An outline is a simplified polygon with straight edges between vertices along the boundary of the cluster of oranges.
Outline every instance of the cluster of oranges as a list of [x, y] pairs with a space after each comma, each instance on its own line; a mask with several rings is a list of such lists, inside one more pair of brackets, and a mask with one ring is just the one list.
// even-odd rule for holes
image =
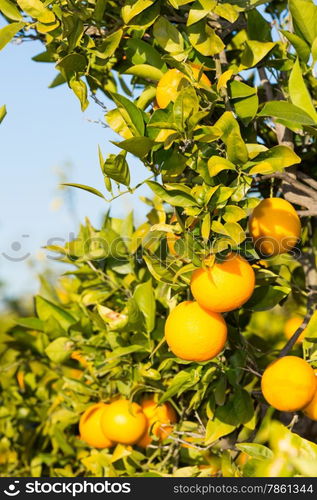
[[85, 411], [81, 417], [79, 427], [80, 435], [81, 439], [91, 446], [98, 448], [109, 448], [118, 443], [129, 445], [135, 444], [145, 448], [152, 442], [152, 434], [160, 441], [166, 439], [172, 431], [172, 426], [177, 420], [177, 415], [174, 409], [169, 403], [165, 403], [158, 405], [153, 397], [146, 397], [140, 404], [124, 399], [117, 399], [108, 404], [101, 402], [92, 405]]
[[[181, 302], [170, 312], [165, 325], [165, 338], [170, 349], [176, 356], [184, 360], [201, 362], [210, 360], [218, 355], [224, 349], [227, 338], [227, 325], [222, 314], [239, 308], [249, 300], [255, 288], [255, 275], [252, 267], [245, 258], [232, 251], [221, 261], [207, 259], [200, 268], [193, 272], [190, 285], [191, 292], [195, 300]], [[80, 438], [90, 445], [99, 448], [108, 448], [119, 442], [126, 445], [136, 444], [146, 448], [151, 442], [154, 435], [159, 442], [169, 436], [177, 419], [176, 412], [169, 403], [158, 405], [154, 397], [146, 397], [140, 404], [124, 399], [117, 399], [108, 404], [101, 402], [94, 404], [87, 409], [80, 419]], [[261, 383], [263, 395], [269, 404], [280, 411], [292, 411], [303, 410], [310, 418], [317, 419], [317, 380], [314, 371], [306, 361], [296, 356], [285, 356], [271, 363], [264, 372]], [[264, 257], [276, 255], [290, 251], [300, 239], [301, 226], [296, 212], [290, 203], [280, 198], [269, 198], [261, 201], [250, 216], [249, 230], [256, 248]], [[159, 106], [165, 106], [158, 98]], [[174, 250], [172, 239], [169, 246]], [[289, 328], [293, 331], [297, 324]]]
[[[227, 336], [227, 329], [225, 321], [221, 314], [239, 308], [248, 301], [254, 291], [255, 283], [255, 277], [253, 268], [244, 258], [231, 251], [222, 262], [216, 262], [212, 259], [207, 259], [201, 268], [193, 272], [190, 287], [195, 301], [186, 301], [181, 303], [172, 311], [167, 319], [165, 327], [165, 334], [166, 340], [172, 352], [181, 359], [193, 361], [207, 361], [218, 355], [224, 348]], [[283, 199], [277, 198], [263, 199], [254, 210], [249, 221], [249, 230], [254, 242], [255, 246], [263, 256], [277, 255], [291, 250], [299, 240], [301, 228], [297, 213], [290, 203]], [[171, 250], [175, 252], [174, 241], [169, 234], [167, 242]]]

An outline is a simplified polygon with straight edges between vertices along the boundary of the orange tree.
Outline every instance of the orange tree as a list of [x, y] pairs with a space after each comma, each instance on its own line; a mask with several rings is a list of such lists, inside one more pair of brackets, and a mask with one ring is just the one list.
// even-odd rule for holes
[[[107, 200], [138, 190], [130, 184], [129, 166], [136, 156], [150, 172], [145, 182], [153, 192], [153, 199], [144, 199], [149, 211], [143, 223], [136, 228], [131, 213], [122, 221], [107, 214], [99, 230], [88, 221], [81, 226], [78, 238], [62, 247], [51, 247], [69, 267], [55, 287], [45, 283], [34, 301], [34, 317], [19, 318], [13, 328], [1, 332], [0, 466], [3, 474], [67, 476], [84, 475], [134, 475], [313, 476], [317, 474], [314, 415], [317, 321], [314, 315], [317, 282], [315, 262], [317, 199], [316, 145], [317, 121], [317, 89], [314, 71], [317, 55], [317, 9], [312, 0], [217, 0], [90, 0], [82, 3], [76, 0], [0, 0], [0, 10], [7, 23], [0, 31], [0, 49], [13, 38], [41, 40], [46, 50], [33, 59], [54, 64], [58, 72], [52, 86], [66, 84], [77, 97], [84, 111], [92, 98], [103, 108], [102, 94], [111, 99], [114, 108], [105, 112], [105, 123], [118, 134], [118, 154], [99, 155], [105, 189], [73, 184]], [[282, 334], [284, 318], [297, 318], [287, 328], [288, 341]], [[0, 120], [5, 116], [5, 108], [0, 108]]]

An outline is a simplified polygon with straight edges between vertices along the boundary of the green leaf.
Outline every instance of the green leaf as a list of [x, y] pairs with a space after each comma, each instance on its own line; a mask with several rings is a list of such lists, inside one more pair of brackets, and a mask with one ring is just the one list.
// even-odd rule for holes
[[142, 111], [138, 108], [135, 104], [125, 97], [118, 94], [112, 93], [111, 96], [124, 120], [134, 136], [144, 136], [144, 123]]
[[230, 223], [240, 221], [238, 220], [244, 219], [247, 215], [245, 211], [241, 208], [239, 206], [233, 205], [226, 205], [225, 209], [224, 210], [223, 216], [222, 216], [225, 221]]
[[74, 78], [78, 78], [78, 74], [83, 74], [85, 71], [87, 62], [86, 59], [83, 55], [75, 53], [71, 53], [73, 54], [69, 54], [60, 60], [56, 66], [56, 67], [61, 73], [65, 79], [69, 83]]
[[213, 56], [220, 53], [224, 48], [225, 46], [221, 39], [210, 26], [206, 24], [205, 19], [188, 27], [187, 30], [189, 36], [189, 40], [193, 47], [200, 53], [205, 56]]
[[301, 158], [290, 148], [286, 146], [276, 146], [263, 152], [256, 156], [253, 162], [250, 162], [250, 164], [255, 165], [250, 169], [249, 174], [255, 174], [259, 173], [264, 174], [268, 174], [272, 173], [276, 171], [281, 171], [286, 168], [295, 164], [301, 163]]
[[253, 9], [248, 12], [247, 19], [248, 20], [247, 25], [247, 32], [249, 40], [257, 40], [263, 42], [268, 42], [272, 41], [271, 34], [271, 26], [264, 18], [257, 9]]
[[43, 331], [44, 325], [43, 321], [37, 318], [19, 318], [16, 320], [16, 324], [25, 328], [39, 331]]
[[139, 64], [131, 67], [123, 73], [141, 77], [139, 78], [149, 79], [155, 81], [159, 81], [163, 75], [163, 72], [159, 69], [155, 67], [151, 66], [147, 64]]
[[85, 83], [80, 79], [74, 78], [72, 78], [69, 83], [70, 87], [78, 98], [80, 102], [82, 111], [85, 111], [89, 104], [87, 97], [87, 87]]
[[92, 187], [76, 183], [64, 183], [61, 185], [65, 186], [78, 188], [84, 190], [104, 199], [105, 199], [104, 195], [99, 191], [96, 189]]
[[147, 181], [147, 185], [151, 188], [152, 191], [164, 201], [172, 206], [187, 207], [198, 205], [196, 201], [191, 195], [184, 192], [179, 189], [169, 189], [171, 190], [166, 189], [158, 183], [153, 181]]
[[233, 100], [235, 101], [233, 103], [235, 111], [237, 115], [245, 126], [247, 126], [255, 116], [257, 112], [259, 104], [259, 100], [257, 95], [253, 95], [253, 96], [245, 98]]
[[69, 358], [73, 349], [73, 342], [67, 337], [59, 337], [50, 343], [45, 349], [47, 356], [55, 363], [62, 363]]
[[226, 404], [216, 409], [215, 415], [219, 420], [228, 424], [236, 426], [247, 423], [252, 417], [254, 413], [253, 403], [251, 397], [247, 391], [239, 387], [235, 391]]
[[110, 35], [104, 38], [103, 43], [99, 46], [98, 47], [98, 51], [96, 51], [97, 56], [102, 59], [107, 59], [113, 56], [115, 52], [119, 45], [123, 35], [123, 31], [124, 30], [120, 29]]
[[302, 109], [317, 123], [317, 113], [313, 104], [311, 97], [307, 88], [304, 80], [298, 58], [294, 65], [289, 78], [289, 90], [290, 98], [293, 104]]
[[144, 90], [139, 97], [136, 103], [138, 108], [142, 110], [146, 109], [149, 104], [155, 99], [156, 93], [156, 87], [154, 86], [148, 86], [148, 87], [144, 89]]
[[129, 61], [136, 65], [146, 64], [160, 69], [164, 66], [164, 62], [159, 52], [151, 45], [140, 39], [131, 38], [127, 42], [127, 57]]
[[284, 37], [292, 44], [295, 49], [298, 56], [306, 63], [308, 62], [310, 55], [310, 46], [301, 38], [297, 35], [291, 32], [284, 30], [280, 30]]
[[242, 138], [239, 126], [237, 121], [231, 112], [227, 111], [222, 115], [214, 126], [222, 131], [221, 139], [227, 147], [227, 154], [229, 161], [235, 164], [243, 164], [247, 162], [248, 158], [248, 152], [245, 144]]
[[124, 356], [126, 356], [135, 352], [143, 350], [143, 346], [139, 345], [129, 345], [131, 346], [121, 347], [117, 348], [112, 351], [109, 357], [107, 357], [107, 361], [111, 361], [117, 358]]
[[267, 286], [260, 286], [256, 288], [252, 296], [248, 302], [244, 306], [244, 308], [249, 310], [256, 311], [265, 311], [271, 309], [275, 306], [290, 293], [290, 288], [280, 286], [276, 285], [271, 285]]
[[183, 39], [179, 30], [164, 17], [159, 17], [155, 23], [153, 27], [153, 35], [157, 43], [166, 51], [170, 53], [177, 53], [182, 52], [184, 47], [184, 43]]
[[245, 442], [247, 443], [239, 443], [235, 444], [235, 448], [245, 453], [251, 457], [259, 460], [271, 458], [273, 457], [273, 452], [267, 447], [261, 444], [253, 443], [249, 443]]
[[225, 158], [217, 156], [212, 156], [208, 161], [208, 170], [209, 174], [211, 177], [215, 176], [219, 173], [224, 170], [235, 170], [236, 168], [234, 164]]
[[161, 398], [159, 399], [158, 404], [161, 404], [169, 399], [176, 394], [179, 396], [188, 389], [194, 386], [198, 383], [200, 379], [201, 367], [194, 369], [189, 369], [181, 371], [172, 379], [169, 389], [165, 392]]
[[136, 16], [152, 5], [153, 5], [154, 1], [155, 0], [127, 0], [122, 8], [121, 12], [122, 18], [125, 24], [129, 24], [130, 21]]
[[152, 279], [146, 282], [138, 285], [135, 290], [133, 296], [137, 304], [145, 319], [145, 324], [147, 332], [150, 333], [154, 329], [155, 323], [156, 307], [156, 303], [153, 289], [152, 284]]
[[147, 137], [133, 137], [133, 138], [118, 142], [113, 141], [113, 144], [126, 151], [140, 158], [142, 158], [147, 155], [154, 145], [154, 141]]
[[67, 330], [78, 321], [70, 314], [55, 304], [40, 296], [36, 296], [35, 301], [36, 310], [39, 317], [44, 322], [48, 320], [52, 317], [57, 320], [64, 330]]
[[206, 17], [215, 8], [217, 4], [217, 0], [196, 0], [192, 6], [189, 12], [187, 22], [187, 26], [191, 26], [191, 25], [200, 21]]
[[117, 155], [114, 154], [110, 154], [103, 165], [103, 172], [116, 182], [120, 183], [126, 186], [130, 186], [130, 173], [128, 164], [126, 160], [126, 153], [122, 152]]
[[256, 89], [236, 80], [231, 81], [233, 82], [229, 82], [228, 87], [230, 92], [236, 114], [246, 127], [257, 113], [259, 102]]
[[55, 21], [55, 16], [53, 12], [44, 6], [46, 5], [39, 0], [17, 0], [17, 2], [22, 11], [23, 11], [30, 16], [36, 19], [42, 23], [51, 23]]
[[172, 285], [173, 283], [174, 274], [170, 268], [166, 266], [166, 264], [161, 262], [159, 259], [154, 256], [149, 256], [143, 255], [143, 259], [145, 262], [149, 271], [154, 278], [159, 282], [167, 283]]
[[189, 118], [199, 111], [199, 103], [197, 95], [193, 87], [184, 87], [178, 94], [173, 107], [173, 114], [175, 123], [179, 130], [183, 131], [186, 127], [186, 123]]
[[206, 447], [207, 446], [215, 442], [222, 437], [227, 435], [231, 433], [235, 428], [235, 426], [223, 422], [216, 418], [212, 419], [214, 420], [209, 420], [207, 424], [205, 442]]
[[273, 49], [276, 44], [275, 42], [262, 42], [255, 40], [249, 40], [245, 42], [245, 47], [244, 51], [241, 56], [241, 63], [240, 70], [250, 68], [257, 65], [263, 58], [267, 56], [269, 52]]
[[0, 123], [2, 122], [5, 117], [7, 113], [6, 106], [4, 105], [0, 107]]
[[201, 235], [205, 242], [207, 242], [209, 238], [210, 234], [211, 226], [211, 218], [210, 213], [207, 213], [203, 218], [201, 226]]
[[106, 121], [113, 131], [120, 135], [125, 139], [129, 139], [129, 138], [133, 137], [133, 135], [131, 131], [123, 117], [118, 108], [111, 110], [105, 115], [105, 117]]
[[22, 16], [16, 5], [9, 0], [0, 0], [0, 10], [5, 16], [11, 20], [15, 21], [19, 21], [22, 20]]
[[317, 36], [317, 7], [312, 0], [289, 0], [289, 7], [292, 17], [293, 24], [296, 34], [301, 38], [307, 41], [308, 44], [311, 45]]
[[258, 92], [257, 91], [256, 89], [237, 80], [234, 80], [230, 82], [229, 81], [228, 86], [232, 99], [236, 99], [240, 98], [249, 97], [254, 95]]
[[25, 25], [25, 23], [23, 22], [14, 22], [12, 23], [7, 25], [0, 29], [0, 50], [2, 50], [13, 38]]
[[217, 14], [227, 20], [231, 23], [233, 23], [238, 19], [239, 15], [240, 9], [235, 6], [231, 5], [229, 5], [231, 4], [226, 2], [222, 4], [221, 4], [217, 1], [217, 5], [214, 10], [215, 14]]
[[310, 115], [300, 108], [286, 101], [268, 101], [264, 106], [257, 116], [265, 116], [272, 117], [284, 120], [302, 125], [315, 125], [315, 121], [311, 117]]

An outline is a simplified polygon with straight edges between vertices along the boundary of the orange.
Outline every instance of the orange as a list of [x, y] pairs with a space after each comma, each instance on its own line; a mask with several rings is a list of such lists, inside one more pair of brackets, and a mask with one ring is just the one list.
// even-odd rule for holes
[[[302, 323], [304, 318], [299, 316], [295, 316], [287, 320], [284, 326], [284, 332], [286, 339], [290, 339], [298, 328], [299, 328]], [[306, 335], [306, 327], [297, 339], [296, 343], [302, 343]]]
[[255, 276], [254, 271], [250, 264], [242, 257], [231, 251], [223, 262], [215, 263], [211, 267], [201, 268], [193, 272], [191, 280], [191, 290], [194, 297], [201, 306], [211, 311], [218, 312], [227, 312], [241, 307], [251, 296], [254, 290], [255, 284]]
[[175, 411], [173, 407], [168, 403], [164, 403], [160, 405], [157, 405], [153, 398], [150, 397], [143, 400], [141, 404], [142, 409], [146, 417], [148, 422], [147, 427], [147, 431], [140, 439], [137, 444], [140, 446], [145, 447], [149, 445], [152, 440], [149, 433], [151, 432], [161, 440], [165, 439], [171, 434], [173, 427], [169, 425], [168, 426], [165, 424], [174, 424], [177, 420], [177, 416]]
[[89, 365], [89, 364], [86, 359], [85, 359], [80, 351], [73, 351], [70, 357], [72, 357], [70, 358], [77, 361], [84, 367], [88, 367]]
[[[317, 422], [317, 390], [316, 390], [313, 398], [309, 404], [304, 408], [303, 413], [308, 417], [313, 420], [316, 420]], [[315, 377], [317, 374], [317, 369], [314, 369]]]
[[171, 312], [168, 317], [165, 326], [165, 338], [172, 352], [181, 359], [192, 361], [204, 361], [212, 359], [222, 351], [225, 345], [227, 337], [227, 327], [223, 317], [219, 314], [202, 308], [197, 302], [191, 301], [184, 301], [176, 306]]
[[269, 404], [278, 410], [290, 412], [302, 409], [308, 405], [312, 399], [315, 393], [317, 384], [314, 371], [306, 361], [296, 356], [285, 356], [275, 361], [268, 366], [264, 372], [262, 377], [261, 386], [263, 395]]
[[101, 423], [101, 416], [104, 410], [108, 405], [101, 402], [92, 405], [84, 412], [80, 419], [79, 428], [80, 434], [80, 438], [88, 444], [93, 447], [98, 448], [108, 448], [113, 446], [113, 442], [105, 436], [102, 430]]
[[133, 444], [137, 442], [145, 432], [147, 428], [147, 419], [141, 408], [138, 404], [125, 399], [119, 399], [106, 406], [101, 416], [101, 424], [103, 432], [110, 440], [123, 444]]
[[243, 467], [250, 458], [250, 457], [251, 456], [244, 452], [241, 452], [236, 459], [236, 464], [241, 467]]
[[267, 256], [273, 256], [288, 252], [296, 245], [300, 238], [301, 230], [301, 225], [300, 220], [293, 206], [287, 201], [281, 198], [268, 198], [261, 201], [258, 206], [254, 209], [249, 221], [249, 231], [256, 247], [261, 254]]
[[[156, 91], [156, 102], [159, 108], [166, 108], [170, 102], [175, 102], [176, 99], [179, 92], [189, 79], [189, 77], [180, 71], [176, 69], [170, 69], [162, 76], [158, 83]], [[211, 82], [205, 74], [202, 74], [198, 82], [206, 86], [211, 86]], [[200, 73], [200, 69], [194, 66], [190, 66], [195, 80], [197, 81]]]

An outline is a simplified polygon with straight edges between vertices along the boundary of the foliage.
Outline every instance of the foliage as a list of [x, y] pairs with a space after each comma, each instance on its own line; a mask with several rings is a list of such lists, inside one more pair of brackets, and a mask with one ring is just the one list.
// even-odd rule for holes
[[[312, 281], [305, 282], [308, 255], [314, 256], [316, 230], [313, 215], [317, 214], [316, 126], [317, 87], [313, 69], [317, 59], [317, 8], [311, 0], [240, 1], [170, 0], [91, 0], [85, 3], [67, 0], [0, 0], [0, 10], [8, 24], [0, 30], [0, 49], [14, 37], [39, 39], [45, 48], [35, 61], [54, 63], [58, 73], [50, 87], [67, 84], [85, 111], [89, 97], [100, 100], [104, 93], [113, 103], [113, 109], [106, 111], [105, 122], [117, 135], [118, 155], [99, 156], [107, 194], [89, 186], [69, 184], [109, 200], [135, 188], [130, 186], [131, 154], [139, 158], [149, 170], [149, 178], [144, 180], [153, 192], [153, 200], [144, 199], [150, 210], [141, 226], [135, 227], [132, 214], [121, 220], [106, 215], [100, 231], [87, 222], [81, 226], [78, 238], [62, 247], [50, 247], [46, 250], [58, 253], [68, 269], [55, 288], [47, 285], [35, 299], [34, 317], [19, 318], [15, 326], [1, 336], [1, 389], [0, 448], [3, 474], [42, 476], [205, 475], [199, 465], [211, 463], [216, 455], [221, 458], [219, 474], [226, 476], [316, 476], [316, 445], [305, 439], [309, 425], [293, 433], [280, 422], [289, 423], [292, 417], [268, 410], [264, 417], [265, 402], [259, 391], [261, 370], [276, 356], [283, 345], [281, 328], [282, 318], [310, 308]], [[255, 266], [257, 287], [253, 296], [243, 309], [226, 314], [230, 337], [224, 353], [211, 362], [191, 363], [174, 357], [164, 342], [164, 323], [169, 310], [188, 296], [190, 274], [210, 254], [218, 256], [232, 249], [244, 255]], [[92, 450], [77, 438], [79, 416], [93, 401], [109, 401], [117, 394], [136, 400], [151, 392], [158, 393], [161, 402], [169, 400], [178, 412], [179, 421], [168, 441], [160, 445], [155, 439], [148, 449], [119, 445], [113, 450]], [[261, 260], [248, 236], [247, 219], [261, 197], [281, 194], [295, 204], [303, 217], [301, 251]], [[155, 102], [157, 80], [171, 67], [182, 71], [186, 77], [177, 98], [164, 109], [157, 109]], [[316, 365], [316, 331], [311, 322], [308, 339], [295, 352]], [[192, 63], [213, 82], [208, 86], [194, 78]], [[168, 250], [166, 234], [175, 235], [175, 256]], [[236, 460], [240, 451], [251, 457], [243, 466]], [[0, 122], [7, 111], [0, 107]]]

